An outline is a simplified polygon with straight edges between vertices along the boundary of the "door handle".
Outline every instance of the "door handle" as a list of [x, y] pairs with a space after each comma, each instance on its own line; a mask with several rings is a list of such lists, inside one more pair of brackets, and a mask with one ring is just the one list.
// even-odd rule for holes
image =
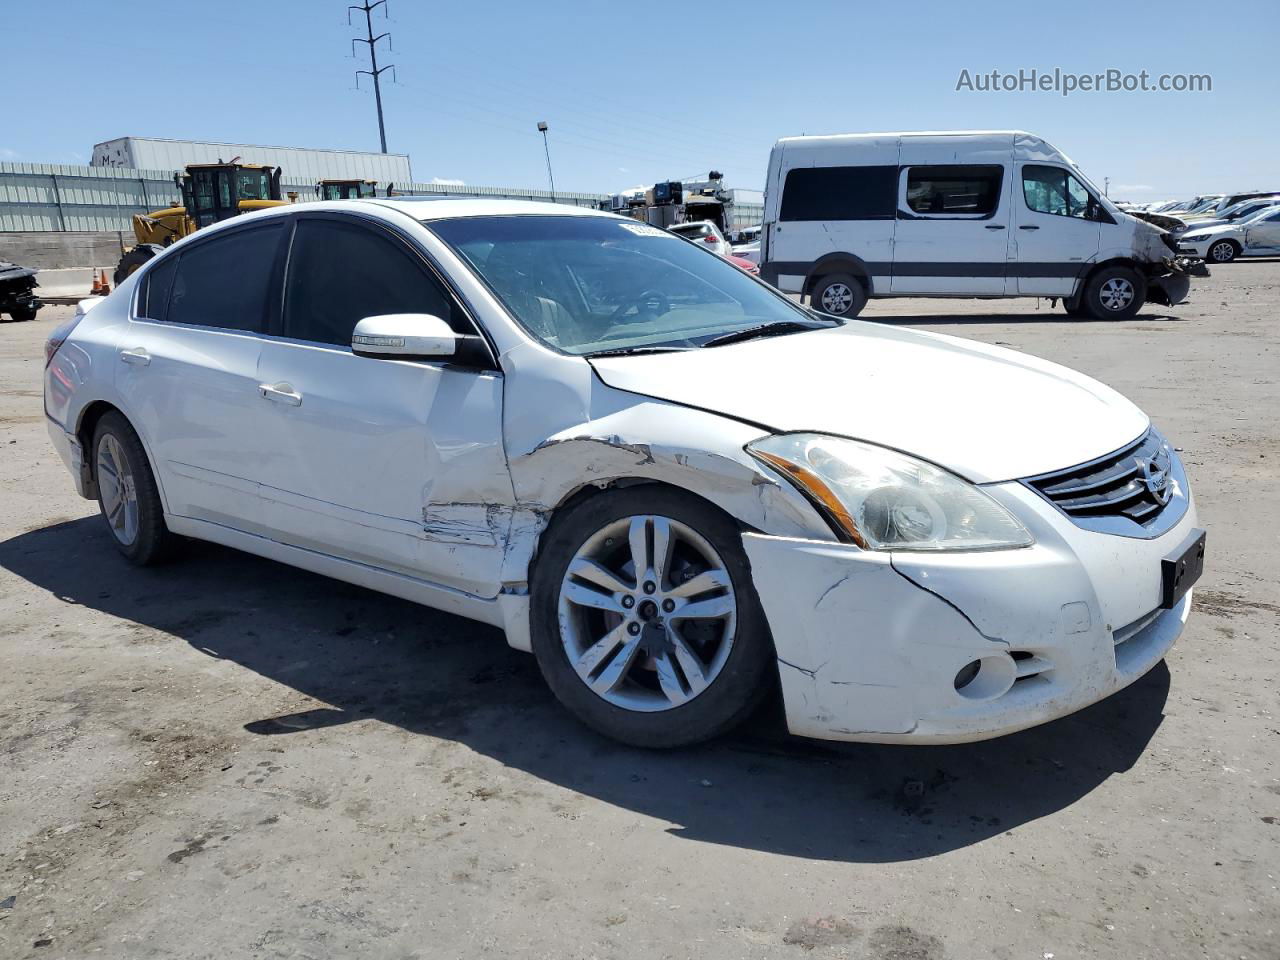
[[302, 402], [302, 395], [294, 391], [290, 384], [282, 382], [275, 384], [260, 384], [258, 389], [263, 398], [276, 402], [294, 406], [300, 406]]
[[1036, 225], [1020, 225], [1019, 228], [1021, 230], [1036, 230], [1041, 229]]
[[151, 359], [148, 352], [141, 347], [120, 351], [120, 357], [121, 361], [129, 364], [145, 366], [149, 364]]
[[1003, 225], [991, 224], [993, 225], [986, 225], [984, 229], [991, 230], [1003, 230], [1007, 228]]

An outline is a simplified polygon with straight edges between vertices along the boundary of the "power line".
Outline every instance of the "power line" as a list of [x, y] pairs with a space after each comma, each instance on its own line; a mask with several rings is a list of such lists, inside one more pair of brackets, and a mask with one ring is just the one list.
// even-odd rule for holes
[[376, 45], [382, 38], [389, 38], [389, 32], [384, 32], [375, 37], [372, 30], [372, 11], [379, 6], [383, 7], [384, 20], [387, 16], [386, 0], [378, 0], [372, 3], [367, 0], [361, 5], [349, 5], [348, 10], [348, 24], [351, 25], [351, 10], [359, 10], [365, 14], [367, 38], [352, 38], [353, 56], [356, 43], [366, 42], [370, 58], [371, 70], [356, 70], [357, 88], [359, 84], [359, 75], [364, 74], [370, 75], [373, 81], [381, 148], [383, 154], [387, 153], [387, 146], [380, 85], [380, 75], [387, 70], [391, 70], [395, 78], [395, 64], [389, 64], [379, 68], [376, 56]]

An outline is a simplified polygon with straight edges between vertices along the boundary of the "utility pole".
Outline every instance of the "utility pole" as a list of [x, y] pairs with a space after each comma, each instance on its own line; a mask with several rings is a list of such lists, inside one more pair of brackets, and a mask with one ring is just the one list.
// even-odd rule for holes
[[1104, 177], [1104, 196], [1109, 197], [1109, 177]]
[[549, 153], [549, 149], [547, 137], [548, 131], [548, 124], [544, 121], [537, 122], [537, 129], [542, 133], [544, 141], [544, 151], [546, 158], [551, 195], [554, 202], [555, 192], [554, 181]]
[[385, 20], [387, 14], [386, 5], [387, 0], [377, 0], [371, 4], [368, 0], [364, 0], [363, 5], [349, 5], [348, 10], [348, 22], [351, 26], [351, 10], [357, 10], [365, 13], [367, 38], [352, 38], [353, 57], [355, 50], [355, 43], [367, 43], [371, 66], [370, 70], [356, 70], [358, 88], [360, 74], [370, 75], [373, 80], [381, 148], [383, 154], [387, 154], [387, 146], [380, 88], [380, 74], [390, 69], [395, 77], [394, 64], [389, 64], [379, 68], [376, 56], [376, 45], [381, 39], [389, 37], [389, 32], [384, 32], [374, 37], [372, 30], [372, 13], [377, 7], [382, 6]]

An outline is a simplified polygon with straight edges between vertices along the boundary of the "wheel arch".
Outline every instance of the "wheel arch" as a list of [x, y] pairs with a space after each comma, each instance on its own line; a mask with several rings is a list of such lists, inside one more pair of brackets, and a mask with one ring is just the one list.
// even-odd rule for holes
[[160, 472], [157, 467], [154, 455], [142, 433], [127, 412], [112, 402], [97, 398], [84, 406], [79, 415], [74, 432], [83, 452], [81, 467], [85, 496], [89, 499], [96, 499], [98, 495], [95, 460], [92, 450], [93, 439], [98, 425], [102, 418], [109, 413], [117, 413], [124, 419], [137, 436], [145, 454], [163, 506], [167, 510], [168, 504]]
[[1137, 273], [1145, 282], [1147, 275], [1142, 263], [1134, 258], [1126, 256], [1114, 256], [1103, 260], [1085, 265], [1079, 276], [1073, 297], [1081, 297], [1094, 276], [1102, 270], [1114, 267], [1124, 267]]
[[809, 296], [820, 279], [825, 276], [836, 273], [846, 273], [861, 282], [868, 297], [874, 293], [874, 285], [871, 273], [865, 261], [853, 254], [845, 252], [836, 252], [825, 255], [814, 262], [805, 280], [801, 291], [803, 295]]

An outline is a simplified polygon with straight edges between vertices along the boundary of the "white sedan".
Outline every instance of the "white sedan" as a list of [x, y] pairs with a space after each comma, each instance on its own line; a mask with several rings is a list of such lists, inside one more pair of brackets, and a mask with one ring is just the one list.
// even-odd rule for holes
[[704, 245], [709, 249], [721, 256], [728, 257], [733, 253], [730, 244], [716, 225], [708, 221], [692, 221], [673, 225], [667, 229], [673, 233]]
[[1178, 253], [1202, 258], [1213, 263], [1227, 263], [1243, 256], [1280, 256], [1280, 207], [1269, 205], [1245, 220], [1203, 228], [1191, 222], [1182, 234], [1176, 237]]
[[665, 747], [696, 742], [730, 729], [779, 688], [790, 730], [810, 737], [887, 742], [959, 742], [1003, 734], [1071, 713], [1132, 683], [1162, 659], [1184, 626], [1205, 548], [1182, 461], [1141, 410], [1095, 380], [1017, 352], [944, 336], [820, 317], [715, 255], [654, 227], [588, 209], [492, 200], [394, 198], [320, 202], [248, 215], [199, 231], [154, 258], [105, 299], [88, 302], [48, 340], [44, 403], [51, 437], [83, 496], [97, 499], [114, 544], [130, 562], [149, 565], [175, 550], [181, 537], [209, 540], [497, 626], [515, 648], [533, 652], [553, 693], [589, 726], [627, 743]]

